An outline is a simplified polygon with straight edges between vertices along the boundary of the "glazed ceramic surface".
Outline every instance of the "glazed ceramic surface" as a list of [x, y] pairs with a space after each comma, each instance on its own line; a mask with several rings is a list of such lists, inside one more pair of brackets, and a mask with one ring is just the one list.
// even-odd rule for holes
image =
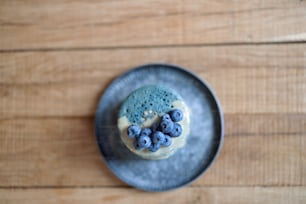
[[[206, 83], [187, 70], [174, 65], [162, 64], [149, 64], [138, 67], [127, 72], [117, 78], [108, 86], [100, 100], [96, 114], [95, 127], [97, 143], [107, 165], [116, 176], [129, 185], [147, 191], [164, 191], [174, 189], [186, 185], [193, 181], [209, 168], [217, 156], [222, 145], [224, 124], [223, 123], [223, 115], [218, 100]], [[168, 87], [178, 92], [191, 111], [190, 118], [190, 133], [184, 147], [175, 152], [175, 154], [168, 158], [163, 160], [151, 160], [143, 159], [133, 153], [125, 146], [120, 138], [120, 134], [117, 125], [118, 114], [121, 104], [130, 93], [139, 88], [146, 85], [160, 85]]]

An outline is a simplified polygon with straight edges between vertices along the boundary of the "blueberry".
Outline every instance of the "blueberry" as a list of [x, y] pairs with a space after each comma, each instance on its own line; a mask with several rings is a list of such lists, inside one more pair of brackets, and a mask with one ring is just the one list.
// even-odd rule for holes
[[173, 125], [174, 123], [170, 120], [162, 120], [161, 124], [160, 122], [160, 127], [163, 133], [167, 133], [171, 132], [172, 128], [173, 130]]
[[170, 116], [173, 122], [178, 122], [182, 120], [184, 115], [182, 111], [178, 109], [174, 109], [174, 110], [170, 112]]
[[180, 136], [182, 132], [182, 128], [180, 124], [178, 123], [174, 123], [174, 126], [172, 130], [169, 134], [171, 137], [176, 137]]
[[127, 133], [130, 138], [134, 138], [139, 136], [141, 131], [140, 127], [136, 125], [132, 125], [128, 127], [127, 132]]
[[169, 114], [166, 114], [162, 116], [162, 121], [165, 120], [171, 120], [171, 118]]
[[152, 132], [150, 128], [144, 128], [143, 130], [142, 128], [140, 135], [143, 136], [143, 135], [150, 136]]
[[149, 136], [139, 136], [141, 137], [137, 138], [139, 146], [143, 148], [148, 148], [151, 144], [152, 143], [151, 140]]
[[161, 132], [159, 131], [157, 131], [153, 133], [152, 138], [153, 143], [156, 144], [158, 143], [159, 144], [164, 142], [165, 135]]
[[156, 152], [160, 147], [160, 143], [152, 143], [150, 147], [148, 147], [148, 150], [152, 152]]
[[163, 142], [162, 144], [161, 142], [161, 145], [167, 147], [171, 145], [172, 144], [172, 140], [170, 136], [166, 135], [165, 134], [165, 138]]
[[160, 126], [158, 125], [161, 125], [157, 122], [153, 124], [151, 129], [153, 133], [154, 132], [159, 131], [160, 130]]
[[138, 140], [135, 140], [133, 143], [135, 149], [137, 150], [141, 150], [144, 148], [142, 147], [141, 146], [138, 142]]

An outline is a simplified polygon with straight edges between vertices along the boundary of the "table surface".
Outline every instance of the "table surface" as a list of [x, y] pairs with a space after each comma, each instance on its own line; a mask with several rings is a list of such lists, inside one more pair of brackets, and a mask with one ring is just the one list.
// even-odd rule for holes
[[[61, 0], [48, 1], [30, 0], [25, 1], [11, 0], [0, 0], [0, 15], [0, 203], [144, 203], [241, 203], [306, 203], [306, 2], [301, 0], [222, 0], [218, 1], [206, 0], [159, 0], [125, 1], [121, 0], [99, 1], [83, 1]], [[130, 188], [114, 176], [103, 162], [95, 142], [93, 128], [94, 114], [99, 98], [113, 78], [135, 66], [152, 62], [174, 63], [189, 68], [213, 87], [223, 106], [225, 117], [225, 140], [220, 156], [210, 170], [190, 186], [164, 193], [149, 193]]]

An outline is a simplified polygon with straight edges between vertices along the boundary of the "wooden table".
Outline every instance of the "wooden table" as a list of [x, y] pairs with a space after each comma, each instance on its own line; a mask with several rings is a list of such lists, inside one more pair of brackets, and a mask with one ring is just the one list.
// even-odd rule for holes
[[[25, 1], [0, 0], [0, 203], [144, 203], [148, 204], [167, 203], [306, 203], [306, 2], [301, 0], [222, 0], [218, 1], [206, 0], [157, 0], [125, 1], [121, 0], [87, 1], [56, 0], [52, 1], [29, 0]], [[94, 139], [93, 122], [98, 100], [106, 86], [117, 76], [135, 66], [150, 62], [161, 62], [172, 63], [187, 67], [209, 83], [217, 93], [225, 112], [225, 141], [219, 158], [209, 171], [189, 187], [165, 193], [147, 193], [128, 187], [111, 173], [103, 162]]]

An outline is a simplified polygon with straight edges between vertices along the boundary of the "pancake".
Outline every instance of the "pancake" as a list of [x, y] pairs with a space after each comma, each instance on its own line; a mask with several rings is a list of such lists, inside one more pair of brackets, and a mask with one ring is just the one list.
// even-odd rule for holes
[[[156, 160], [159, 159], [165, 159], [174, 154], [177, 150], [185, 145], [187, 137], [190, 131], [190, 113], [189, 109], [183, 100], [181, 96], [174, 91], [166, 87], [154, 85], [145, 86], [138, 89], [131, 93], [125, 100], [120, 108], [118, 120], [118, 126], [121, 139], [128, 149], [137, 155], [143, 158]], [[127, 128], [131, 125], [136, 125], [142, 128], [152, 128], [155, 123], [159, 123], [162, 116], [176, 109], [182, 110], [184, 116], [182, 120], [178, 122], [182, 128], [182, 134], [178, 137], [172, 137], [172, 144], [167, 147], [161, 146], [156, 152], [152, 152], [147, 149], [137, 150], [134, 146], [134, 140], [129, 137], [127, 133]]]

